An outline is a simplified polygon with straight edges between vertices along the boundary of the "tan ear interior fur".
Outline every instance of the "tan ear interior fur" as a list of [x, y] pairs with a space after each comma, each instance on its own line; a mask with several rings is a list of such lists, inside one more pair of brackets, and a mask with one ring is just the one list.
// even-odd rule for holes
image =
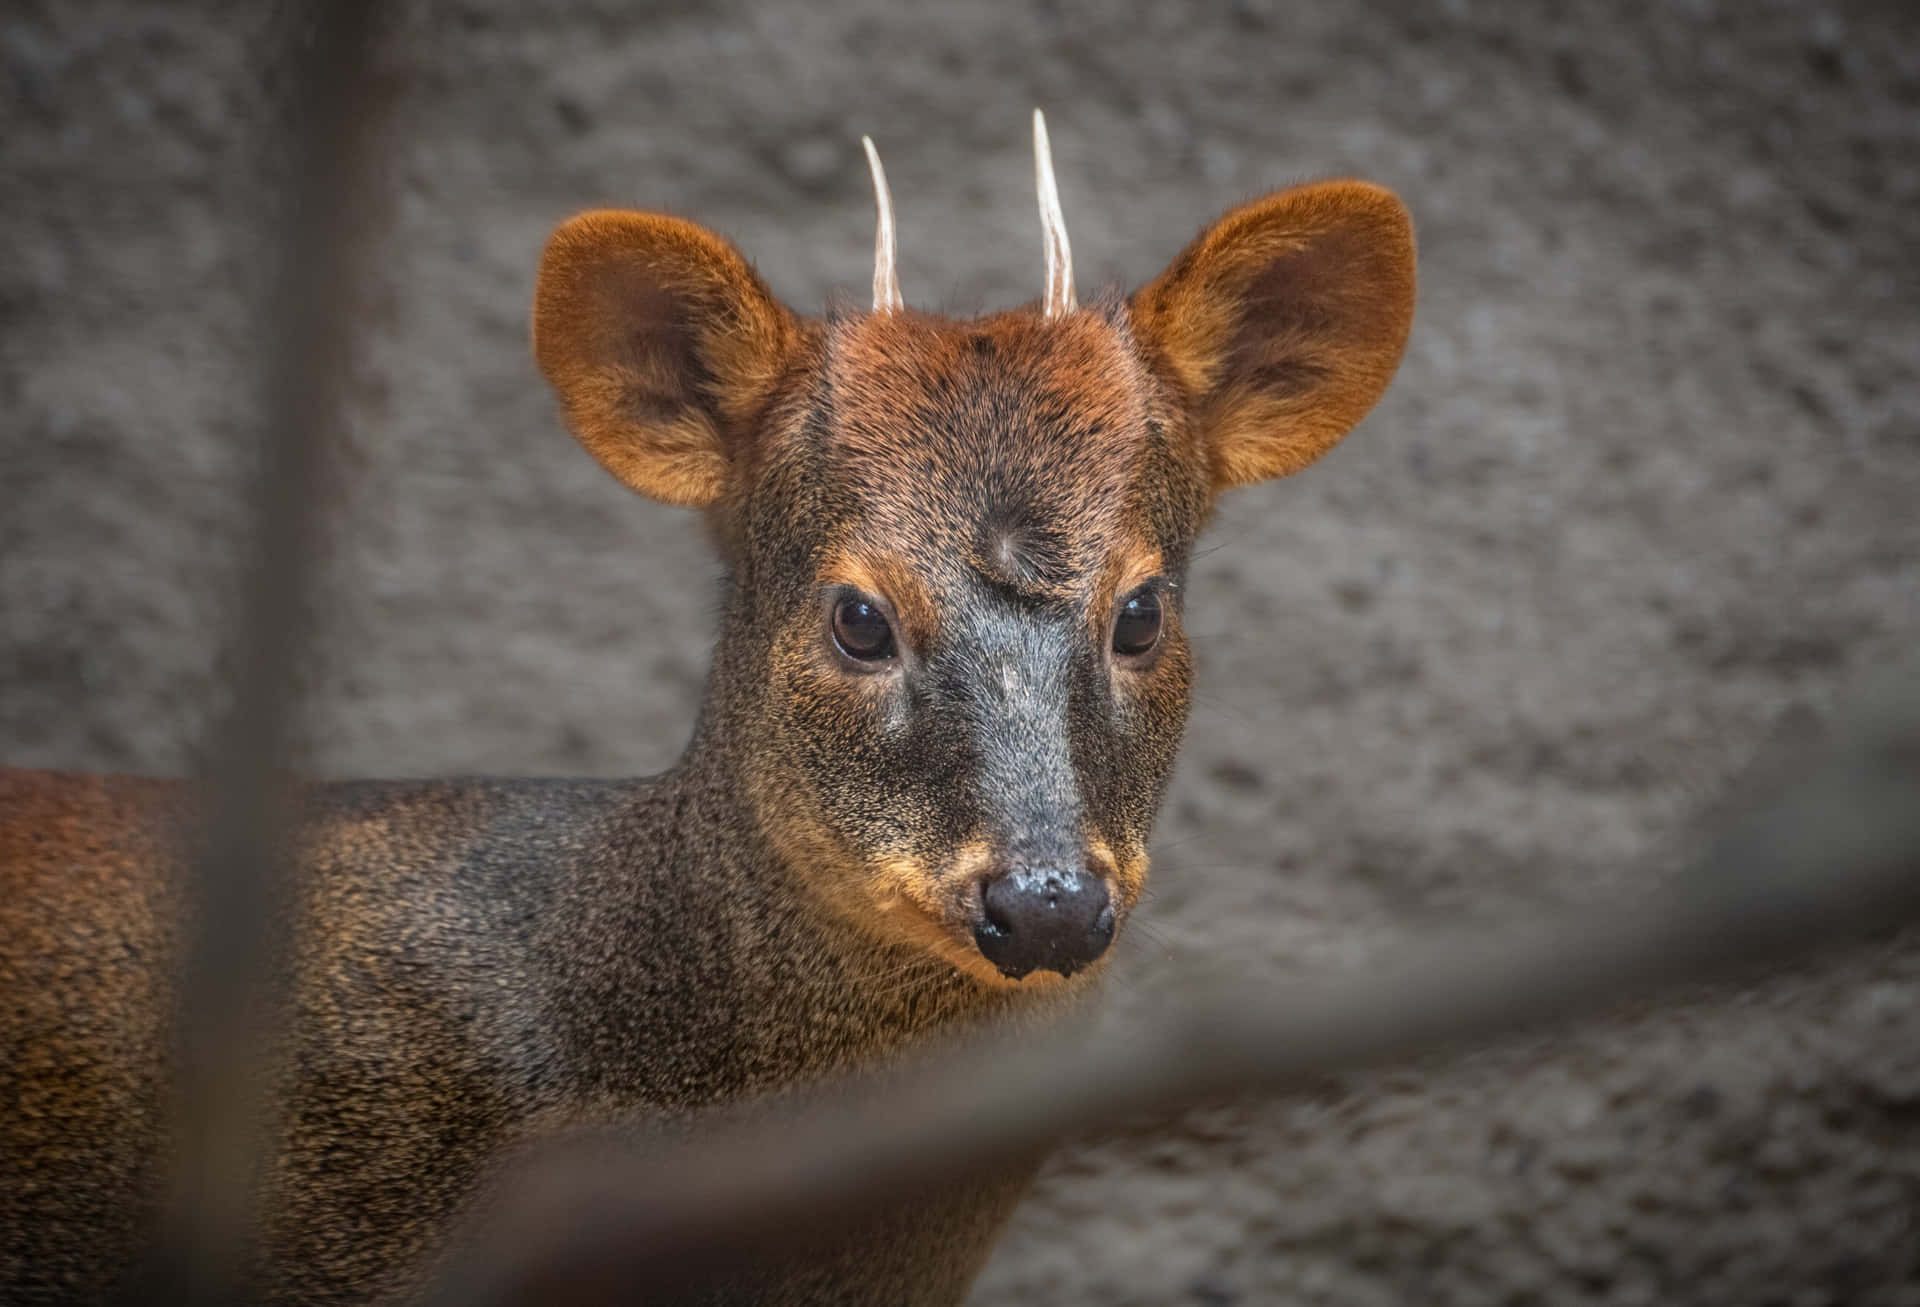
[[731, 448], [770, 396], [795, 346], [799, 326], [731, 244], [693, 224], [665, 216], [624, 211], [593, 211], [572, 218], [553, 232], [541, 260], [534, 302], [533, 339], [536, 362], [561, 399], [570, 431], [619, 481], [641, 493], [675, 505], [706, 506], [722, 496], [728, 484]]
[[1136, 293], [1130, 304], [1137, 332], [1190, 407], [1200, 438], [1208, 445], [1216, 490], [1294, 473], [1330, 450], [1378, 401], [1397, 367], [1411, 327], [1415, 297], [1415, 248], [1410, 217], [1392, 192], [1364, 182], [1336, 181], [1296, 187], [1234, 209], [1206, 230], [1157, 279]]

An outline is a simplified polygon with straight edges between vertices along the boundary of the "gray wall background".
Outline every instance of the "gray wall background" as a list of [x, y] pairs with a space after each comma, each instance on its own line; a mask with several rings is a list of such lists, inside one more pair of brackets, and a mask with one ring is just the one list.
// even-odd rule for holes
[[[732, 236], [800, 309], [867, 285], [873, 210], [856, 139], [873, 132], [893, 178], [909, 301], [969, 310], [1030, 299], [1041, 285], [1026, 113], [1047, 107], [1082, 284], [1142, 281], [1218, 210], [1291, 179], [1350, 173], [1397, 187], [1420, 224], [1423, 301], [1408, 359], [1390, 396], [1339, 451], [1302, 476], [1230, 497], [1191, 585], [1201, 685], [1144, 916], [1110, 989], [1121, 1012], [1189, 965], [1213, 966], [1264, 992], [1308, 971], [1375, 964], [1424, 927], [1485, 924], [1655, 884], [1699, 811], [1792, 710], [1823, 710], [1847, 678], [1920, 636], [1920, 301], [1920, 17], [1897, 3], [1319, 4], [981, 6], [490, 3], [410, 7], [386, 59], [394, 97], [388, 219], [356, 379], [311, 683], [310, 765], [326, 774], [655, 771], [673, 759], [690, 724], [713, 624], [714, 569], [690, 517], [629, 497], [568, 440], [529, 361], [524, 324], [540, 241], [568, 212], [601, 202], [679, 211]], [[1920, 1303], [1920, 952], [1897, 944], [1773, 983], [1467, 1059], [1119, 1131], [1066, 1149], [1019, 1216], [977, 1291], [989, 1303]], [[13, 4], [0, 24], [7, 123], [0, 146], [0, 756], [15, 764], [183, 772], [219, 698], [216, 645], [249, 440], [255, 192], [274, 20], [251, 5]]]

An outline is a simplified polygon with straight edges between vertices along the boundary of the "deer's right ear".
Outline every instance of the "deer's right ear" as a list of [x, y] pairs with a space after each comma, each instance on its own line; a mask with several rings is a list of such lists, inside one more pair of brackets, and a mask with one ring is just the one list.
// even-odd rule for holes
[[598, 210], [573, 217], [552, 233], [540, 263], [533, 315], [534, 352], [541, 371], [560, 396], [569, 429], [610, 473], [634, 490], [673, 505], [710, 505], [726, 492], [735, 448], [773, 393], [799, 339], [799, 325], [731, 244], [693, 224], [661, 215]]

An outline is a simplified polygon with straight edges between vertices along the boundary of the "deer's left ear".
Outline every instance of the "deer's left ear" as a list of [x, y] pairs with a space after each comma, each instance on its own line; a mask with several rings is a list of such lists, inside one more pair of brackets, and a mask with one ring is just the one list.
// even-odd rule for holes
[[1182, 398], [1209, 454], [1215, 490], [1293, 473], [1327, 453], [1378, 401], [1398, 365], [1410, 330], [1415, 301], [1415, 259], [1412, 226], [1405, 208], [1390, 191], [1364, 182], [1326, 182], [1289, 189], [1233, 210], [1201, 234], [1160, 277], [1133, 295], [1130, 305], [1135, 327], [1152, 360]]

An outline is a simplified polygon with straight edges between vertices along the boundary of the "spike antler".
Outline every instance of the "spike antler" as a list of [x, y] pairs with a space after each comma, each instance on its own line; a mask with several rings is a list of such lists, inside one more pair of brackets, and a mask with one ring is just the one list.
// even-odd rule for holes
[[870, 167], [875, 188], [878, 215], [875, 248], [875, 267], [873, 281], [873, 311], [892, 313], [904, 307], [898, 281], [895, 223], [890, 192], [877, 150], [870, 136], [862, 136], [862, 142]]
[[1046, 256], [1046, 286], [1042, 313], [1048, 318], [1060, 317], [1074, 311], [1077, 306], [1073, 284], [1070, 247], [1053, 170], [1049, 138], [1043, 113], [1036, 107], [1033, 117], [1037, 190]]

